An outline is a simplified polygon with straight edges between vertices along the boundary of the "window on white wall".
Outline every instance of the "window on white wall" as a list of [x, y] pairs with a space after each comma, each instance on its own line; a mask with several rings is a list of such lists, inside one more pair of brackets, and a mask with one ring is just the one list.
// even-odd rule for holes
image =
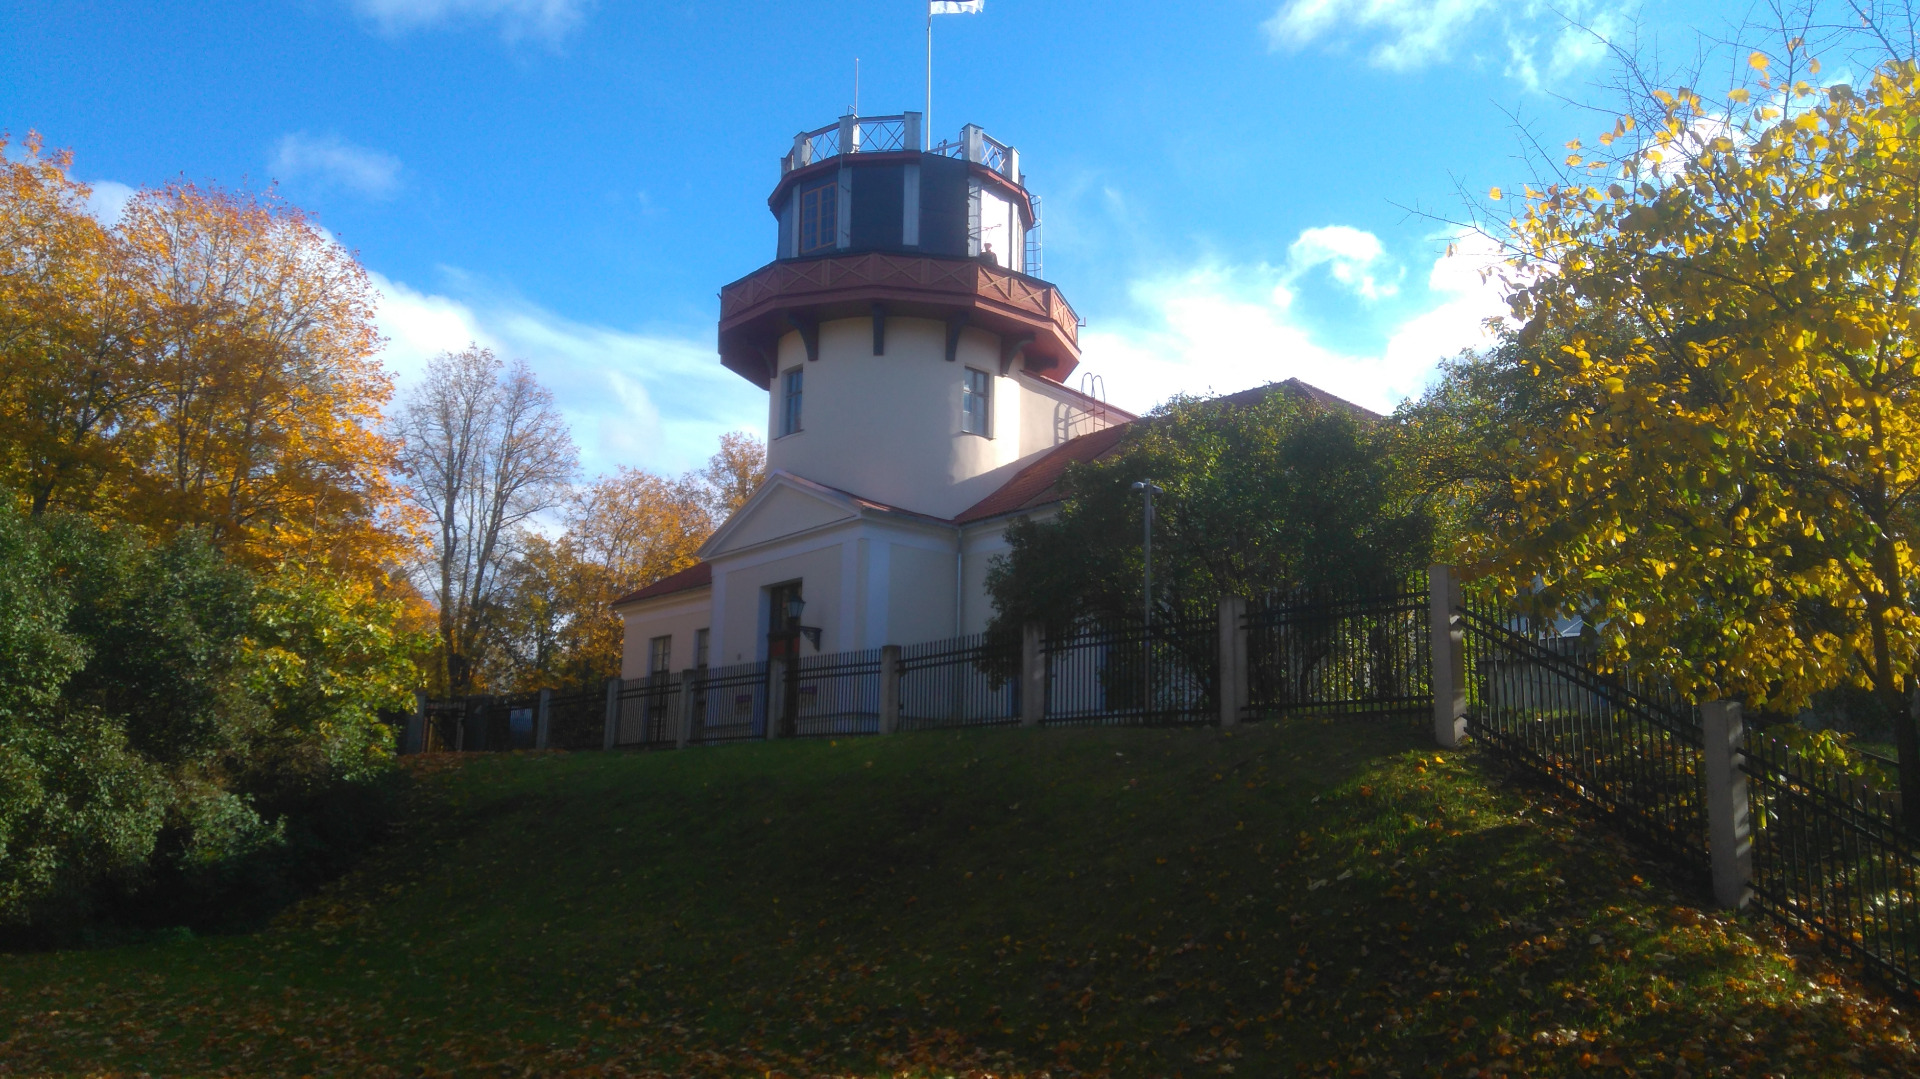
[[671, 634], [651, 638], [649, 644], [648, 675], [666, 674], [671, 668]]
[[962, 432], [991, 437], [991, 408], [992, 378], [988, 373], [967, 367], [964, 371], [962, 406]]
[[706, 668], [709, 664], [710, 630], [706, 628], [702, 628], [695, 631], [694, 644], [694, 667], [699, 668]]
[[779, 427], [779, 436], [785, 436], [801, 431], [801, 417], [803, 369], [796, 367], [785, 372], [782, 381], [783, 392], [781, 417]]

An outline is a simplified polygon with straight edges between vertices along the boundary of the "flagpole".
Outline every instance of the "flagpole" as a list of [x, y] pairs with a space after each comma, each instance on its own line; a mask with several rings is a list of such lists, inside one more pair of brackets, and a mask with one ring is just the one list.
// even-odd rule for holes
[[931, 72], [933, 55], [932, 18], [932, 0], [921, 0], [926, 4], [927, 18], [926, 51], [926, 88], [925, 117], [923, 123], [924, 150], [930, 151], [931, 146], [932, 116], [931, 110], [932, 94]]

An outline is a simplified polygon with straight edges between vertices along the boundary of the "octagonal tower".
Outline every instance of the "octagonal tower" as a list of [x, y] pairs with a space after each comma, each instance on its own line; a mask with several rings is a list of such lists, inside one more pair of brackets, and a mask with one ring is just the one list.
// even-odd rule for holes
[[768, 466], [894, 507], [943, 518], [952, 518], [994, 489], [1018, 461], [1107, 422], [1102, 406], [1062, 384], [1079, 361], [1078, 318], [1056, 287], [1039, 278], [1036, 201], [1024, 185], [1018, 152], [968, 124], [957, 138], [921, 152], [919, 113], [841, 119], [837, 124], [796, 136], [767, 205], [777, 222], [774, 260], [721, 290], [719, 352], [725, 366], [769, 392]]

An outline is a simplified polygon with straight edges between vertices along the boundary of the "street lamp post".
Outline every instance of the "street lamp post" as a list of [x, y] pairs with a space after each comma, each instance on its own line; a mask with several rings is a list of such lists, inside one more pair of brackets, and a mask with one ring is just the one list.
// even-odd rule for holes
[[1142, 710], [1144, 714], [1151, 707], [1151, 642], [1153, 602], [1152, 595], [1152, 531], [1154, 515], [1153, 502], [1154, 495], [1165, 492], [1148, 478], [1132, 483], [1131, 489], [1144, 495], [1143, 531], [1143, 664], [1142, 679], [1143, 689]]

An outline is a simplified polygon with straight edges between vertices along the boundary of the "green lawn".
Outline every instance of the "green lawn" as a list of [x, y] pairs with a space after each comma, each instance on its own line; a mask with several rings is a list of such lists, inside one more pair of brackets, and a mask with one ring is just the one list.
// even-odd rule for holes
[[1764, 924], [1723, 921], [1588, 823], [1530, 799], [1471, 753], [1439, 755], [1397, 722], [1297, 720], [1241, 730], [930, 733], [641, 754], [542, 754], [423, 762], [404, 830], [348, 879], [258, 933], [65, 953], [0, 956], [0, 1074], [969, 1075], [1472, 1074], [1904, 1074], [1920, 1068], [1904, 1010], [1804, 954], [1790, 956]]

